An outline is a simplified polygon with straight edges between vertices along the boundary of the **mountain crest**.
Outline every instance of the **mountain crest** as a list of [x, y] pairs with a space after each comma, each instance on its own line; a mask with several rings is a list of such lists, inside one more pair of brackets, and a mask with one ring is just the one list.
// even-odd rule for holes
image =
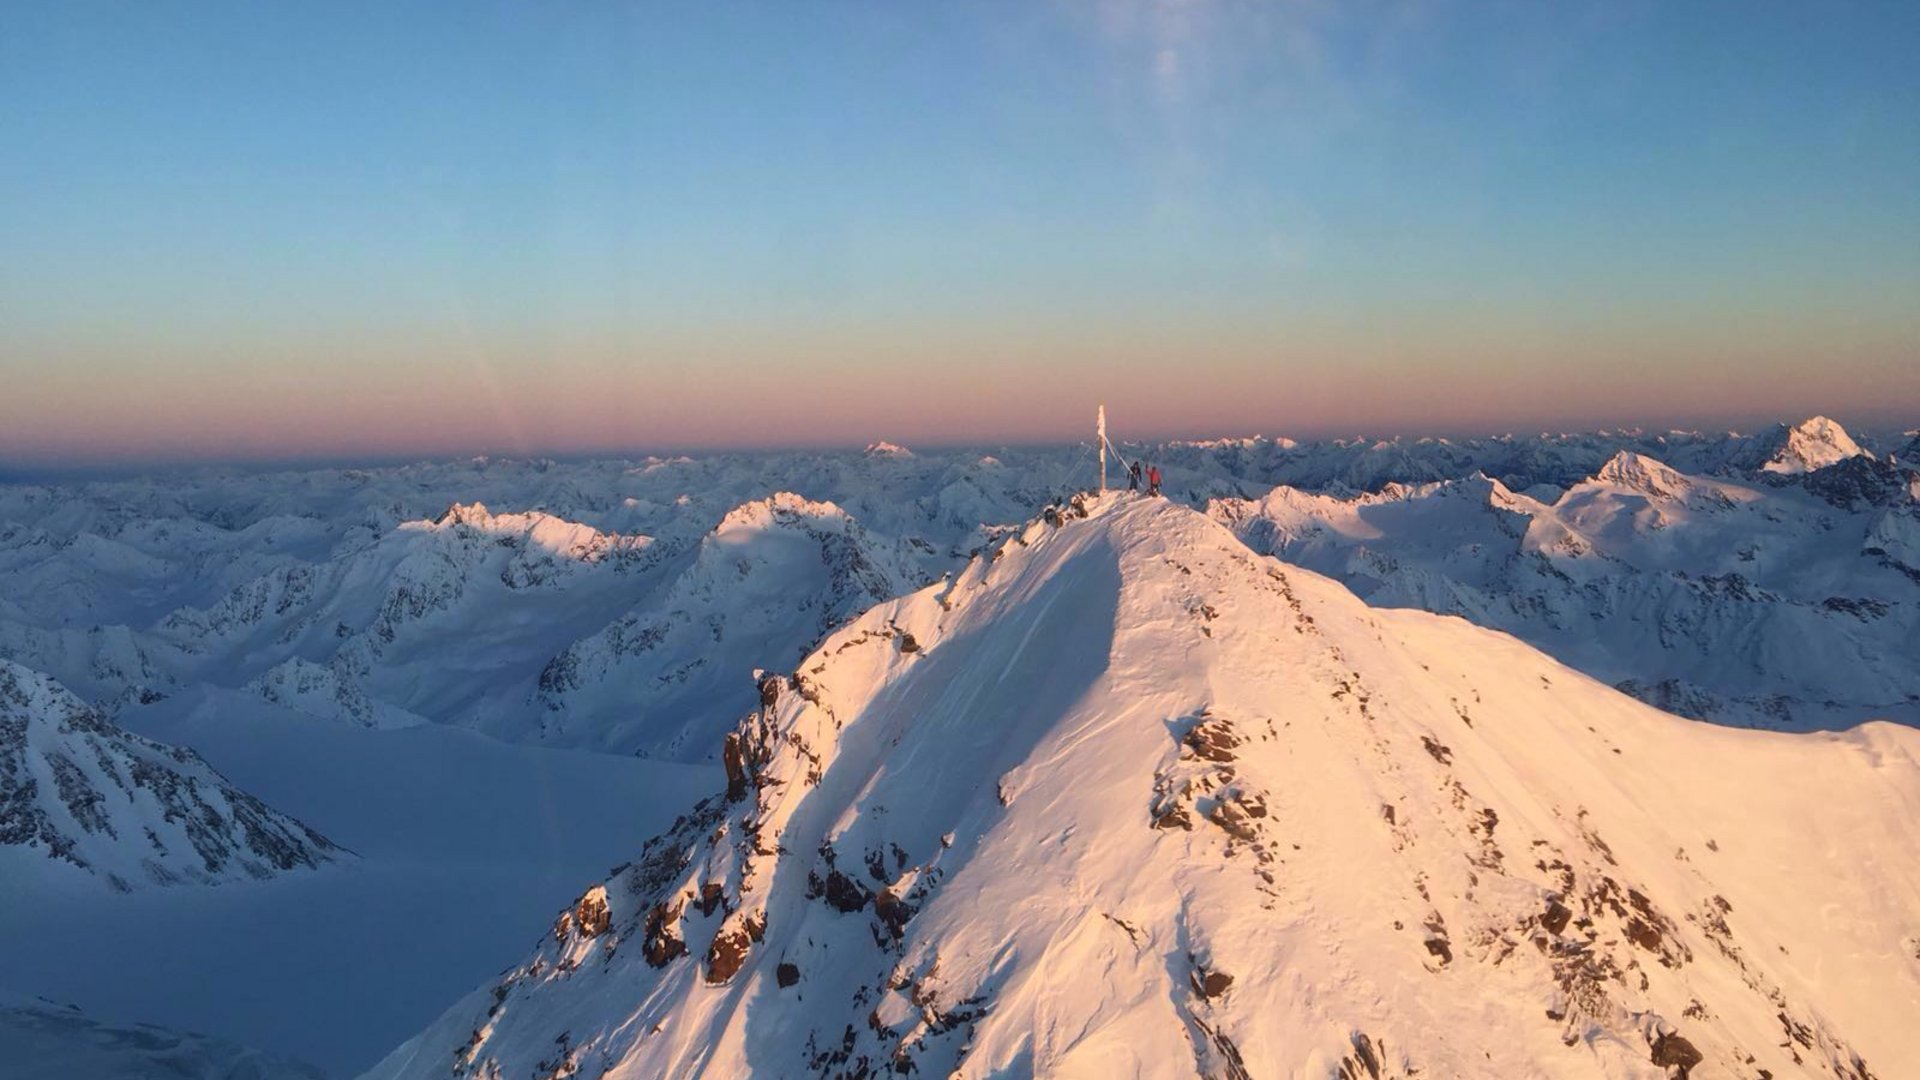
[[1773, 438], [1774, 449], [1760, 467], [1765, 472], [1790, 475], [1810, 472], [1853, 457], [1871, 456], [1856, 443], [1839, 423], [1823, 416], [1815, 416], [1792, 426], [1783, 426]]
[[1631, 451], [1622, 450], [1609, 459], [1594, 475], [1593, 479], [1664, 499], [1684, 499], [1692, 489], [1692, 482], [1681, 473], [1654, 459]]
[[589, 525], [569, 520], [538, 510], [509, 513], [493, 513], [483, 502], [468, 504], [455, 503], [435, 522], [403, 523], [401, 530], [424, 527], [433, 531], [475, 534], [495, 539], [529, 551], [568, 560], [591, 563], [610, 558], [631, 558], [652, 544], [652, 538], [603, 532]]
[[[1869, 926], [1911, 925], [1920, 912], [1912, 814], [1880, 795], [1920, 789], [1920, 736], [1879, 724], [1842, 738], [1793, 741], [1684, 723], [1575, 674], [1509, 638], [1429, 615], [1370, 609], [1331, 581], [1251, 554], [1218, 525], [1170, 502], [1116, 495], [1053, 510], [951, 580], [878, 607], [830, 637], [790, 675], [762, 680], [759, 707], [725, 741], [728, 784], [563, 914], [540, 950], [375, 1069], [374, 1076], [471, 1075], [596, 1066], [643, 1075], [1108, 1074], [1121, 1064], [1189, 1062], [1200, 1075], [1529, 1075], [1550, 1059], [1592, 1075], [1684, 1075], [1697, 1065], [1730, 1075], [1888, 1077], [1915, 1063], [1900, 1018], [1920, 967], [1878, 945]], [[1887, 859], [1843, 857], [1818, 838], [1834, 827], [1877, 836]], [[1775, 888], [1779, 865], [1795, 865], [1806, 890]], [[1878, 915], [1836, 925], [1823, 904]]]
[[719, 536], [736, 530], [807, 524], [816, 525], [843, 526], [853, 520], [841, 507], [830, 501], [814, 501], [792, 492], [782, 491], [761, 499], [745, 502], [730, 510], [715, 527], [709, 536]]
[[557, 654], [539, 675], [535, 700], [553, 715], [556, 734], [568, 724], [606, 714], [616, 718], [601, 726], [610, 746], [664, 756], [711, 756], [717, 732], [709, 722], [677, 727], [650, 743], [629, 746], [627, 731], [648, 718], [711, 714], [714, 701], [751, 701], [738, 677], [757, 663], [792, 663], [828, 633], [875, 604], [918, 587], [928, 579], [905, 544], [871, 533], [837, 505], [784, 492], [737, 506], [700, 540], [684, 570], [638, 608]]
[[140, 886], [264, 878], [299, 868], [315, 868], [344, 854], [323, 836], [233, 787], [192, 750], [160, 744], [123, 730], [48, 677], [0, 659], [0, 860], [43, 855], [98, 877], [119, 892]]

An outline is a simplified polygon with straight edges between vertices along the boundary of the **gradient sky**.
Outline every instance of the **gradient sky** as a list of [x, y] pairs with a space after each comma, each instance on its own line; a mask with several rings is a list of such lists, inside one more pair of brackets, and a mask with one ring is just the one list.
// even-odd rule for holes
[[1485, 432], [1635, 425], [1728, 426], [1825, 412], [1855, 424], [1920, 425], [1920, 3], [1372, 3], [1146, 0], [907, 3], [174, 4], [62, 2], [10, 5], [0, 37], [0, 462], [36, 465], [859, 443], [1079, 439], [1099, 399], [1122, 436]]

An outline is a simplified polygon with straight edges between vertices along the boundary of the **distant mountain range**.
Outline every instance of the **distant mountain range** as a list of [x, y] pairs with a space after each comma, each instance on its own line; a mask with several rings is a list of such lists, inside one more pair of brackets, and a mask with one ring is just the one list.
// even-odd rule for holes
[[[259, 474], [210, 473], [55, 487], [0, 486], [0, 655], [49, 674], [109, 713], [196, 683], [243, 689], [306, 713], [379, 728], [428, 721], [472, 727], [505, 737], [671, 758], [703, 756], [752, 698], [743, 671], [789, 663], [866, 606], [958, 569], [972, 552], [1095, 477], [1089, 449], [918, 452], [879, 442], [863, 453], [752, 455], [573, 463], [507, 461]], [[1375, 603], [1454, 613], [1516, 633], [1601, 678], [1686, 714], [1747, 726], [1839, 727], [1873, 715], [1916, 721], [1915, 670], [1892, 645], [1915, 629], [1920, 571], [1914, 476], [1920, 438], [1870, 453], [1831, 420], [1817, 418], [1754, 435], [1612, 433], [1471, 440], [1222, 440], [1127, 448], [1162, 465], [1169, 495], [1227, 520], [1251, 545], [1337, 576]]]
[[[1414, 1077], [1511, 1075], [1891, 1078], [1920, 1070], [1904, 1025], [1920, 995], [1919, 827], [1920, 435], [1861, 440], [1820, 417], [1753, 435], [1608, 433], [1446, 441], [1231, 439], [1120, 447], [1161, 467], [1168, 499], [1080, 494], [1096, 481], [1091, 447], [726, 455], [595, 462], [493, 461], [0, 487], [0, 857], [9, 984], [354, 1070], [485, 972], [512, 963], [376, 1068], [377, 1076], [979, 1074]], [[121, 1028], [29, 1003], [0, 1020], [0, 1047], [176, 1046], [193, 1062], [281, 1060], [163, 1029]], [[304, 966], [299, 1023], [255, 997], [260, 964]], [[169, 967], [129, 983], [98, 958], [145, 955], [150, 925], [167, 927]], [[579, 889], [529, 955], [523, 937], [558, 894]], [[388, 1012], [365, 1024], [363, 973], [378, 969]], [[592, 868], [624, 849], [635, 859], [595, 881]]]

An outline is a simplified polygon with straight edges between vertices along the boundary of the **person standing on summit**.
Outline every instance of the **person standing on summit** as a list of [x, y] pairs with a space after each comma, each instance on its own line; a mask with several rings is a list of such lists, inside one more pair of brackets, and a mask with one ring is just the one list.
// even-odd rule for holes
[[1140, 489], [1142, 474], [1142, 466], [1140, 461], [1136, 460], [1128, 466], [1129, 482], [1129, 490], [1136, 492]]
[[1157, 464], [1148, 466], [1148, 495], [1158, 497], [1161, 493], [1161, 473]]

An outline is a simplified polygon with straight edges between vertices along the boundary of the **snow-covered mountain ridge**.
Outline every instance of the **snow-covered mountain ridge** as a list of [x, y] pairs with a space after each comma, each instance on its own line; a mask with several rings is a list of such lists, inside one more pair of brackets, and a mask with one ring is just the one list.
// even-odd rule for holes
[[1840, 735], [1787, 736], [1693, 724], [1650, 709], [1504, 636], [1426, 613], [1371, 609], [1332, 580], [1252, 554], [1217, 523], [1171, 503], [1116, 495], [1034, 522], [951, 579], [875, 608], [831, 636], [790, 675], [761, 683], [761, 705], [724, 744], [729, 784], [564, 912], [534, 954], [470, 996], [369, 1076], [1164, 1076], [1818, 1076], [1887, 1079], [1920, 1071], [1910, 1026], [1920, 994], [1920, 732], [1877, 723]]
[[541, 737], [669, 757], [708, 753], [728, 720], [751, 705], [750, 683], [741, 676], [760, 666], [789, 666], [828, 632], [868, 608], [925, 584], [928, 577], [913, 546], [872, 535], [839, 506], [782, 493], [732, 509], [698, 544], [683, 569], [609, 626], [570, 645], [541, 670], [535, 695], [543, 709]]
[[1775, 437], [1775, 449], [1760, 466], [1761, 471], [1782, 474], [1798, 474], [1810, 472], [1836, 464], [1846, 459], [1872, 455], [1862, 449], [1839, 424], [1823, 416], [1818, 416], [1787, 428]]
[[1278, 488], [1257, 500], [1217, 500], [1208, 510], [1256, 549], [1337, 577], [1375, 606], [1418, 607], [1510, 631], [1568, 663], [1670, 710], [1721, 722], [1775, 728], [1843, 728], [1873, 717], [1920, 724], [1920, 670], [1910, 646], [1920, 629], [1920, 507], [1891, 465], [1861, 455], [1785, 482], [1766, 472], [1748, 479], [1690, 474], [1624, 449], [1587, 478], [1543, 502], [1483, 477], [1418, 485], [1389, 485], [1376, 494], [1342, 496]]
[[120, 729], [48, 677], [0, 659], [0, 865], [23, 877], [38, 872], [47, 859], [95, 876], [114, 889], [266, 878], [283, 872], [317, 868], [345, 854], [322, 835], [233, 787], [190, 749], [163, 745]]
[[[244, 690], [318, 717], [383, 728], [431, 720], [514, 739], [672, 757], [703, 752], [751, 700], [738, 676], [754, 667], [782, 667], [864, 606], [939, 576], [1093, 477], [1088, 448], [921, 451], [876, 443], [871, 452], [728, 455], [578, 462], [493, 460], [272, 474], [188, 474], [160, 481], [0, 487], [0, 654], [50, 674], [107, 712], [201, 685]], [[1586, 670], [1699, 716], [1779, 726], [1843, 726], [1869, 714], [1916, 720], [1903, 680], [1885, 676], [1889, 642], [1909, 626], [1894, 573], [1920, 584], [1912, 511], [1917, 481], [1900, 439], [1864, 446], [1831, 421], [1818, 418], [1748, 436], [1628, 432], [1477, 439], [1294, 440], [1254, 438], [1125, 447], [1162, 465], [1169, 495], [1187, 503], [1265, 499], [1275, 484], [1344, 501], [1363, 491], [1405, 502], [1426, 485], [1494, 477], [1510, 504], [1503, 531], [1574, 489], [1653, 462], [1703, 500], [1681, 516], [1655, 491], [1644, 519], [1693, 544], [1669, 544], [1674, 603], [1691, 610], [1708, 581], [1740, 577], [1800, 606], [1775, 622], [1794, 631], [1846, 612], [1877, 624], [1842, 632], [1820, 656], [1824, 676], [1744, 689], [1724, 684], [1719, 652], [1784, 635], [1770, 630], [1657, 653], [1567, 650], [1497, 609], [1509, 603], [1552, 612], [1562, 632], [1619, 609], [1658, 607], [1676, 634], [1691, 634], [1689, 611], [1668, 617], [1669, 598], [1576, 576], [1578, 596], [1538, 596], [1525, 576], [1478, 571], [1376, 591], [1368, 579], [1402, 577], [1427, 544], [1384, 528], [1352, 569], [1293, 548], [1283, 553], [1337, 575], [1376, 602], [1421, 605], [1520, 632]], [[818, 573], [804, 547], [747, 575], [725, 573], [722, 534], [783, 498], [835, 508], [858, 528], [817, 530]], [[1758, 527], [1827, 591], [1801, 596], [1725, 555], [1754, 549], [1734, 528]], [[1713, 515], [1712, 501], [1733, 488], [1760, 492], [1747, 515]], [[1588, 544], [1579, 532], [1542, 527], [1543, 543]], [[1511, 543], [1504, 531], [1466, 541], [1487, 552]], [[770, 523], [767, 535], [798, 536], [794, 520]], [[1826, 542], [1858, 531], [1857, 549]], [[1792, 460], [1812, 470], [1768, 471]], [[1766, 612], [1749, 604], [1732, 622]]]

